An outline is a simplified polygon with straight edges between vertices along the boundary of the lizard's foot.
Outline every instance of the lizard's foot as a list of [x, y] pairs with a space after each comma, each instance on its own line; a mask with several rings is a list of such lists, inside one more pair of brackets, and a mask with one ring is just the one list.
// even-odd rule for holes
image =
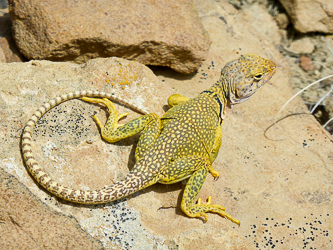
[[220, 175], [218, 171], [216, 171], [212, 168], [209, 170], [212, 175], [213, 176], [215, 181], [218, 180]]
[[115, 110], [115, 106], [114, 105], [109, 99], [105, 98], [94, 98], [86, 97], [82, 97], [82, 100], [88, 102], [95, 103], [99, 103], [103, 104], [110, 110]]
[[[117, 122], [124, 117], [125, 117], [130, 113], [127, 113], [127, 112], [120, 115], [117, 115], [116, 108], [114, 104], [108, 99], [107, 98], [99, 99], [101, 98], [96, 98], [82, 97], [82, 100], [87, 102], [98, 103], [104, 104], [108, 109], [110, 114], [111, 115], [115, 116], [116, 123], [116, 128], [123, 126], [121, 125], [123, 124], [118, 124]], [[104, 128], [104, 126], [96, 115], [94, 115], [93, 118], [96, 122], [100, 128], [102, 132]]]
[[225, 211], [225, 207], [216, 204], [214, 205], [211, 204], [211, 196], [209, 196], [206, 204], [201, 204], [201, 200], [199, 197], [197, 205], [196, 203], [187, 207], [184, 207], [182, 203], [182, 209], [187, 216], [192, 217], [204, 217], [206, 223], [208, 220], [208, 216], [206, 213], [210, 212], [211, 213], [216, 213], [228, 219], [234, 223], [235, 223], [240, 226], [240, 221], [234, 218], [229, 214]]
[[[117, 117], [117, 122], [120, 120], [121, 119], [127, 116], [128, 115], [130, 114], [127, 112], [126, 112], [122, 114]], [[125, 124], [119, 124], [117, 123], [117, 129], [118, 128], [124, 125]]]

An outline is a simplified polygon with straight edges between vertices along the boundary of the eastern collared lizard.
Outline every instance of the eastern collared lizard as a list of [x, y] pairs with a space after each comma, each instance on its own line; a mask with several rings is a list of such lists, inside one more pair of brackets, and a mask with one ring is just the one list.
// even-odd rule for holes
[[[219, 177], [219, 173], [213, 169], [212, 164], [216, 157], [220, 148], [222, 140], [222, 131], [221, 127], [225, 114], [226, 108], [246, 100], [251, 96], [273, 76], [276, 70], [276, 64], [270, 60], [266, 60], [254, 54], [247, 54], [242, 56], [237, 60], [227, 63], [222, 70], [220, 79], [210, 88], [204, 91], [195, 98], [189, 99], [176, 93], [167, 99], [170, 108], [161, 118], [154, 113], [146, 114], [123, 125], [118, 125], [118, 120], [127, 114], [118, 115], [115, 106], [110, 100], [120, 101], [112, 95], [95, 91], [83, 91], [63, 95], [45, 104], [32, 115], [24, 129], [21, 142], [23, 158], [29, 171], [39, 184], [51, 193], [63, 199], [77, 203], [92, 204], [105, 203], [122, 198], [156, 183], [170, 184], [188, 179], [181, 202], [181, 209], [188, 217], [204, 217], [206, 222], [208, 218], [207, 212], [217, 213], [237, 224], [241, 222], [225, 212], [225, 208], [219, 205], [212, 205], [210, 195], [206, 204], [201, 204], [201, 199], [194, 205], [194, 201], [204, 182], [209, 171], [215, 179]], [[55, 181], [40, 168], [33, 155], [31, 145], [33, 128], [42, 115], [55, 106], [63, 102], [75, 98], [80, 98], [84, 101], [103, 104], [108, 108], [109, 116], [105, 127], [95, 115], [94, 120], [100, 128], [102, 137], [108, 142], [112, 143], [142, 132], [134, 155], [136, 162], [133, 168], [123, 180], [116, 182], [110, 186], [95, 190], [88, 191], [71, 189], [62, 185]]]

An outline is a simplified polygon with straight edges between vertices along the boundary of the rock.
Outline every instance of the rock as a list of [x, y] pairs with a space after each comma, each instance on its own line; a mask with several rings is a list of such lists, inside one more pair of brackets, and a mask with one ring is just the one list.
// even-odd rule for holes
[[[12, 37], [11, 30], [11, 23], [10, 16], [8, 12], [8, 9], [2, 9], [0, 13], [0, 62], [8, 62], [6, 63], [15, 62], [21, 62], [26, 61], [25, 59], [19, 52]], [[0, 1], [0, 8], [2, 3]]]
[[279, 13], [275, 18], [276, 21], [279, 28], [284, 30], [285, 29], [287, 28], [290, 23], [290, 20], [287, 14], [283, 13]]
[[304, 71], [310, 71], [315, 69], [314, 65], [313, 64], [312, 59], [306, 56], [301, 56], [300, 59], [300, 65]]
[[8, 8], [8, 1], [6, 0], [0, 0], [0, 9], [4, 9]]
[[[331, 235], [333, 222], [332, 211], [333, 148], [331, 135], [320, 126], [308, 112], [300, 98], [296, 98], [278, 117], [278, 123], [274, 125], [276, 114], [281, 107], [294, 93], [288, 83], [289, 67], [279, 52], [264, 34], [257, 32], [248, 21], [242, 21], [243, 12], [236, 10], [227, 3], [211, 0], [199, 1], [194, 4], [212, 40], [212, 45], [206, 60], [195, 75], [183, 75], [166, 68], [154, 67], [154, 72], [161, 82], [145, 67], [119, 59], [94, 59], [82, 65], [37, 61], [25, 63], [0, 64], [0, 76], [2, 80], [0, 87], [0, 137], [2, 149], [0, 156], [0, 165], [53, 211], [57, 211], [65, 220], [76, 219], [79, 227], [101, 242], [106, 249], [245, 249], [264, 249], [271, 245], [275, 249], [298, 249], [302, 247], [311, 248], [332, 249]], [[205, 223], [199, 219], [185, 217], [179, 207], [184, 184], [161, 185], [157, 184], [119, 201], [97, 206], [85, 206], [63, 201], [52, 196], [34, 182], [28, 174], [22, 162], [19, 146], [21, 131], [29, 117], [41, 104], [60, 93], [91, 88], [114, 92], [141, 107], [161, 115], [168, 96], [174, 92], [193, 97], [219, 80], [221, 68], [226, 63], [249, 51], [273, 60], [280, 66], [275, 77], [249, 100], [227, 111], [223, 127], [223, 142], [219, 155], [213, 165], [221, 175], [219, 181], [214, 181], [212, 175], [208, 176], [198, 197], [205, 201], [212, 194], [212, 202], [225, 206], [228, 213], [241, 220], [241, 227], [237, 226], [217, 215], [209, 214], [209, 221]], [[43, 168], [62, 184], [77, 188], [98, 188], [109, 184], [125, 175], [133, 165], [133, 153], [137, 138], [109, 144], [101, 140], [98, 129], [90, 116], [99, 110], [97, 117], [104, 118], [104, 108], [77, 100], [72, 100], [53, 109], [44, 117], [34, 132], [36, 158]], [[137, 113], [117, 104], [118, 113], [129, 112], [130, 118], [137, 117]], [[46, 228], [38, 237], [51, 238], [55, 232]], [[6, 243], [6, 239], [1, 237], [0, 244]]]
[[315, 47], [313, 43], [312, 43], [310, 38], [308, 37], [305, 37], [292, 41], [289, 47], [289, 50], [300, 53], [310, 54], [314, 51]]
[[242, 17], [244, 21], [247, 20], [256, 30], [256, 31], [272, 41], [272, 42], [276, 44], [280, 44], [281, 40], [281, 36], [279, 34], [279, 29], [273, 18], [268, 12], [266, 8], [262, 5], [255, 3], [256, 4], [252, 4], [247, 8], [243, 9], [244, 14]]
[[286, 10], [296, 30], [303, 33], [314, 32], [333, 33], [333, 0], [318, 0], [314, 1], [302, 0], [280, 0], [281, 3]]
[[71, 249], [103, 249], [102, 244], [87, 233], [83, 231], [81, 227], [76, 219], [58, 212], [51, 208], [33, 194], [12, 175], [5, 172], [3, 168], [12, 163], [11, 160], [6, 162], [2, 161], [0, 165], [0, 190], [1, 194], [0, 203], [0, 240], [2, 249], [62, 249], [66, 248]]
[[5, 62], [6, 62], [6, 59], [2, 49], [0, 45], [0, 63]]
[[29, 59], [43, 59], [55, 61], [72, 61], [80, 63], [85, 62], [91, 58], [115, 56], [137, 61], [149, 65], [167, 66], [181, 73], [190, 73], [196, 71], [206, 58], [210, 44], [209, 37], [203, 27], [191, 1], [184, 0], [160, 1], [155, 2], [138, 0], [130, 1], [113, 1], [111, 5], [108, 0], [98, 1], [72, 1], [63, 0], [55, 1], [49, 0], [41, 2], [36, 0], [10, 1], [10, 12], [13, 23], [13, 32], [16, 43], [23, 55]]
[[[5, 62], [9, 63], [14, 62], [23, 62], [27, 60], [19, 53], [19, 52], [15, 45], [15, 43], [12, 37], [10, 36], [6, 37], [4, 37], [0, 38], [0, 50], [2, 51], [2, 55], [3, 55], [0, 60], [0, 62]], [[0, 53], [1, 55], [1, 51]]]
[[[166, 100], [163, 95], [170, 95], [174, 92], [158, 80], [151, 70], [137, 62], [132, 62], [118, 58], [94, 59], [84, 64], [60, 63], [45, 61], [32, 61], [25, 63], [0, 64], [0, 76], [2, 80], [0, 87], [0, 97], [1, 116], [9, 118], [0, 122], [0, 131], [2, 147], [2, 152], [0, 158], [0, 167], [12, 174], [40, 199], [39, 203], [44, 206], [34, 206], [35, 212], [32, 217], [36, 217], [37, 225], [32, 224], [29, 230], [33, 231], [34, 227], [38, 227], [30, 237], [28, 241], [37, 242], [43, 242], [52, 237], [51, 245], [60, 237], [63, 230], [69, 234], [58, 242], [65, 248], [64, 240], [71, 238], [67, 246], [71, 249], [72, 244], [84, 237], [89, 238], [89, 234], [95, 238], [95, 244], [87, 243], [85, 248], [97, 249], [96, 242], [100, 241], [105, 245], [115, 248], [120, 245], [124, 247], [129, 244], [138, 246], [155, 237], [144, 232], [140, 223], [137, 219], [139, 215], [136, 209], [132, 209], [125, 200], [110, 204], [99, 206], [69, 205], [51, 196], [37, 185], [28, 174], [22, 163], [21, 156], [18, 144], [22, 128], [33, 112], [47, 100], [66, 92], [70, 92], [81, 89], [89, 89], [102, 90], [114, 93], [141, 109], [148, 109], [158, 114], [164, 113], [163, 106]], [[96, 188], [111, 184], [117, 175], [119, 179], [128, 172], [128, 167], [133, 165], [131, 149], [137, 137], [126, 140], [114, 145], [110, 145], [102, 141], [96, 124], [91, 116], [99, 109], [97, 116], [105, 121], [105, 109], [93, 104], [89, 104], [78, 100], [71, 100], [51, 110], [40, 121], [33, 136], [36, 141], [33, 147], [39, 162], [56, 179], [69, 186], [84, 188]], [[12, 212], [16, 217], [12, 223], [9, 215], [1, 218], [7, 223], [0, 222], [0, 227], [7, 235], [15, 231], [15, 221], [20, 225], [31, 209], [26, 213], [19, 214], [19, 209], [23, 202], [19, 202]], [[116, 103], [119, 114], [129, 111], [128, 120], [140, 115]], [[0, 237], [0, 245], [15, 246], [14, 235], [9, 238]], [[14, 188], [7, 196], [12, 197], [11, 204], [26, 197], [13, 192], [18, 188]], [[59, 216], [52, 216], [52, 222], [44, 217], [50, 216], [38, 210], [41, 209], [59, 212]], [[59, 223], [63, 225], [58, 230], [52, 229]], [[75, 230], [80, 231], [80, 235], [74, 237]], [[86, 241], [78, 242], [77, 249]], [[9, 224], [14, 224], [10, 230], [6, 229]], [[80, 225], [75, 225], [74, 217]], [[45, 220], [45, 225], [39, 226]], [[135, 238], [140, 235], [140, 239]], [[38, 239], [43, 236], [43, 240]], [[52, 226], [48, 227], [51, 222]]]

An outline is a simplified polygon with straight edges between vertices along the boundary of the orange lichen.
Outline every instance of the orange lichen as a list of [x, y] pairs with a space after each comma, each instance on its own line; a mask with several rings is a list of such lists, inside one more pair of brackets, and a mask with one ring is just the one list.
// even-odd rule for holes
[[[120, 85], [129, 85], [131, 84], [138, 79], [138, 75], [130, 66], [130, 64], [124, 66], [120, 69], [119, 69], [117, 74], [116, 75], [116, 76], [109, 80], [106, 80], [107, 83], [113, 85], [111, 86], [115, 86], [115, 82], [116, 83]], [[123, 89], [125, 88], [123, 87], [122, 87]]]

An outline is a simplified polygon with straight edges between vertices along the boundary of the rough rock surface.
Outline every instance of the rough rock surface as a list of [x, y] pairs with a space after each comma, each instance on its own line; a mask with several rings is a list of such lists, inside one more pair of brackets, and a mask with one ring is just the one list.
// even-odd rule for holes
[[[62, 218], [69, 220], [72, 215], [83, 230], [101, 242], [106, 249], [263, 249], [267, 248], [282, 249], [332, 249], [332, 208], [333, 150], [332, 137], [309, 115], [300, 99], [294, 100], [278, 118], [282, 118], [277, 125], [271, 126], [280, 107], [291, 97], [293, 92], [288, 84], [289, 66], [273, 45], [266, 39], [265, 34], [259, 33], [242, 19], [243, 14], [224, 2], [197, 0], [194, 4], [213, 42], [207, 59], [196, 74], [186, 76], [164, 68], [153, 67], [154, 72], [163, 83], [158, 82], [145, 67], [120, 60], [115, 66], [113, 60], [93, 60], [83, 65], [35, 61], [27, 63], [0, 64], [0, 108], [1, 112], [0, 129], [2, 152], [0, 156], [0, 166], [7, 172], [13, 175], [51, 210], [63, 214]], [[22, 129], [28, 118], [41, 104], [60, 93], [81, 89], [93, 88], [116, 92], [135, 104], [160, 114], [168, 96], [175, 92], [192, 97], [209, 87], [219, 78], [221, 68], [227, 62], [251, 52], [275, 61], [280, 66], [275, 77], [249, 100], [227, 111], [226, 119], [223, 126], [223, 141], [219, 156], [214, 163], [214, 168], [222, 175], [217, 182], [209, 175], [199, 195], [204, 200], [211, 194], [214, 202], [225, 206], [227, 211], [242, 222], [240, 228], [217, 215], [210, 214], [208, 223], [184, 216], [179, 207], [183, 183], [168, 185], [155, 185], [125, 199], [108, 204], [97, 206], [76, 205], [50, 196], [31, 179], [23, 165], [19, 149], [19, 141]], [[133, 148], [136, 138], [111, 145], [102, 141], [95, 124], [90, 117], [100, 106], [73, 100], [59, 106], [44, 116], [33, 136], [36, 140], [35, 149], [39, 163], [56, 179], [63, 184], [81, 188], [96, 188], [108, 185], [116, 178], [122, 178], [133, 165]], [[46, 227], [43, 235], [47, 239], [53, 237], [54, 231]], [[119, 113], [129, 111], [132, 119], [136, 113], [118, 105]], [[103, 109], [97, 115], [104, 118]], [[0, 239], [6, 243], [6, 236]], [[0, 220], [0, 230], [4, 226]]]
[[302, 54], [308, 54], [312, 53], [315, 49], [315, 45], [312, 43], [310, 38], [308, 37], [302, 37], [302, 38], [292, 41], [288, 49], [294, 52]]
[[2, 4], [0, 1], [0, 62], [5, 62], [9, 63], [12, 62], [22, 62], [26, 60], [19, 52], [15, 45], [15, 43], [12, 37], [11, 32], [11, 22], [7, 7], [6, 9], [1, 9]]
[[1, 47], [0, 48], [0, 62], [6, 62], [6, 59], [3, 51]]
[[[77, 220], [71, 216], [67, 216], [52, 209], [34, 195], [21, 183], [12, 175], [5, 172], [1, 165], [0, 170], [0, 240], [2, 249], [56, 249], [68, 247], [66, 249], [103, 249], [103, 244], [82, 230]], [[9, 166], [11, 162], [6, 162], [7, 166]]]
[[263, 34], [266, 38], [271, 40], [274, 44], [280, 44], [281, 42], [281, 36], [279, 33], [279, 27], [278, 27], [276, 22], [274, 22], [273, 17], [268, 13], [266, 8], [265, 8], [261, 5], [254, 3], [256, 4], [250, 5], [249, 4], [248, 8], [245, 8], [241, 11], [245, 14], [242, 17], [244, 21], [248, 21], [257, 31], [259, 33]]
[[98, 1], [50, 0], [45, 1], [31, 0], [10, 1], [10, 11], [13, 23], [13, 31], [15, 40], [22, 53], [29, 59], [44, 59], [56, 61], [67, 61], [84, 62], [92, 58], [115, 56], [138, 61], [144, 64], [151, 65], [167, 66], [182, 73], [190, 73], [196, 71], [202, 62], [206, 59], [210, 43], [209, 37], [203, 27], [192, 2], [187, 0], [155, 1], [144, 1], [140, 0], [126, 1], [113, 1], [111, 5], [109, 0]]
[[[44, 191], [40, 189], [27, 173], [22, 162], [19, 148], [20, 134], [25, 123], [31, 114], [45, 101], [62, 93], [86, 89], [94, 89], [112, 92], [134, 104], [142, 109], [149, 108], [155, 113], [162, 114], [164, 95], [170, 95], [174, 92], [158, 80], [151, 70], [139, 63], [127, 61], [123, 59], [113, 58], [109, 59], [94, 59], [82, 65], [70, 63], [57, 63], [46, 61], [33, 61], [26, 63], [6, 63], [0, 64], [0, 76], [2, 80], [0, 88], [0, 97], [1, 115], [7, 119], [2, 119], [0, 127], [2, 150], [0, 158], [0, 167], [13, 175], [46, 204], [39, 201], [40, 205], [35, 207], [38, 212], [30, 213], [30, 203], [38, 203], [32, 200], [27, 206], [25, 199], [32, 199], [21, 193], [28, 193], [7, 185], [12, 183], [7, 175], [0, 177], [4, 179], [2, 186], [6, 191], [6, 196], [2, 195], [0, 201], [0, 207], [5, 209], [0, 218], [1, 241], [9, 245], [15, 246], [16, 242], [11, 239], [17, 234], [15, 224], [28, 223], [24, 225], [32, 230], [40, 223], [44, 226], [36, 229], [35, 233], [31, 235], [31, 240], [46, 246], [52, 245], [54, 241], [47, 243], [48, 237], [56, 240], [68, 231], [69, 236], [59, 241], [59, 248], [65, 248], [67, 238], [72, 237], [67, 245], [71, 249], [73, 244], [83, 238], [92, 240], [89, 234], [93, 236], [109, 247], [132, 244], [139, 246], [142, 242], [131, 242], [136, 233], [144, 234], [137, 219], [139, 214], [126, 205], [126, 201], [121, 201], [103, 206], [89, 206], [70, 204], [54, 198]], [[135, 142], [137, 138], [132, 138], [114, 145], [109, 145], [101, 140], [97, 127], [91, 117], [99, 106], [82, 102], [78, 100], [72, 100], [58, 106], [45, 115], [38, 124], [33, 137], [36, 141], [34, 150], [42, 166], [58, 180], [67, 185], [79, 188], [97, 188], [111, 183], [115, 177], [121, 178], [128, 170], [128, 166], [132, 166], [133, 162], [130, 145]], [[133, 119], [137, 114], [119, 105], [119, 113], [130, 111], [129, 119]], [[100, 108], [98, 115], [101, 119], [105, 118], [105, 110]], [[37, 217], [37, 225], [29, 223], [31, 218]], [[64, 224], [57, 230], [53, 230], [57, 223]], [[91, 244], [91, 249], [97, 249], [98, 243]], [[58, 218], [52, 214], [54, 210], [60, 213]], [[73, 237], [76, 231], [80, 232], [79, 236]], [[78, 221], [79, 225], [73, 221], [72, 216]], [[45, 207], [50, 210], [49, 215], [45, 211]], [[85, 236], [82, 230], [90, 233]], [[25, 234], [30, 235], [22, 227]], [[22, 209], [27, 212], [21, 214]], [[11, 211], [7, 216], [6, 211]], [[86, 249], [90, 249], [88, 243]]]
[[333, 33], [333, 0], [318, 0], [314, 1], [304, 0], [279, 0], [283, 6], [286, 10], [296, 30], [303, 33], [312, 32], [316, 32]]
[[315, 69], [313, 62], [314, 61], [310, 60], [312, 59], [306, 56], [301, 56], [300, 59], [300, 65], [304, 71], [310, 71]]

